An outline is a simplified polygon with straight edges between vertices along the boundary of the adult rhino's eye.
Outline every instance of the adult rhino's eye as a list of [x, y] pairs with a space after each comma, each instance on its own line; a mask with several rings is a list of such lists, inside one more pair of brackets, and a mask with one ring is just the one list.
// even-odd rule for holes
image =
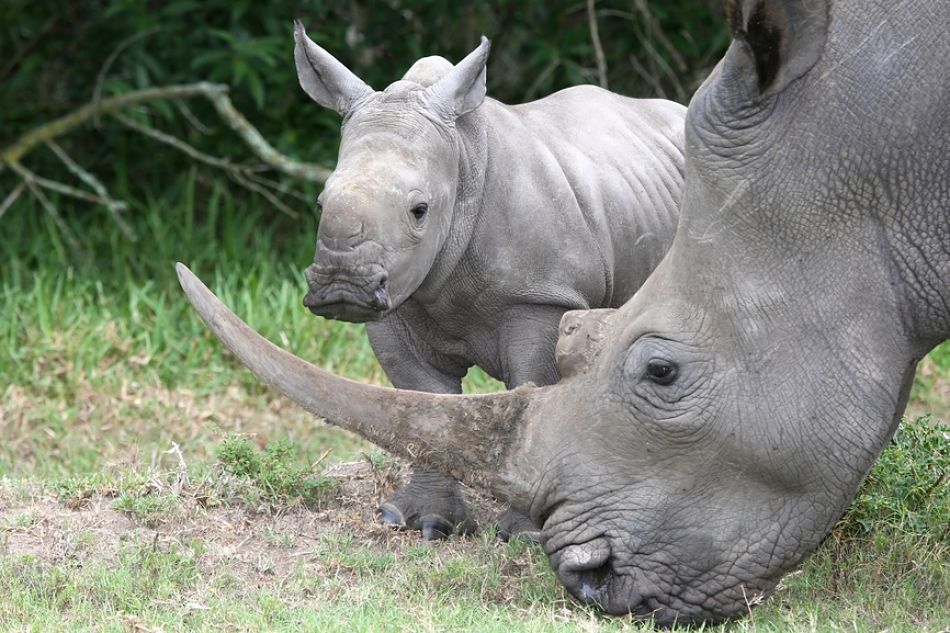
[[661, 358], [652, 358], [647, 362], [646, 371], [646, 376], [652, 381], [660, 385], [669, 385], [676, 379], [678, 372], [677, 366], [671, 362]]
[[419, 203], [411, 208], [410, 213], [413, 218], [416, 222], [421, 222], [424, 218], [428, 210], [428, 205], [425, 203]]

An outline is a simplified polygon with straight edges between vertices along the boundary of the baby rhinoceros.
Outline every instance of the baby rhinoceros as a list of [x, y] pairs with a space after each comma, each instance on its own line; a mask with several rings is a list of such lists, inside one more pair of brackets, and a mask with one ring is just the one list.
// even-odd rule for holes
[[[295, 60], [301, 86], [312, 99], [344, 116], [338, 163], [318, 200], [322, 211], [313, 263], [305, 272], [309, 290], [303, 302], [315, 315], [365, 324], [371, 344], [385, 372], [396, 387], [438, 393], [460, 393], [462, 376], [475, 364], [510, 388], [526, 383], [551, 384], [560, 379], [554, 358], [560, 318], [568, 310], [618, 307], [632, 296], [665, 254], [675, 233], [682, 185], [685, 107], [669, 101], [628, 99], [593, 86], [577, 86], [533, 102], [510, 107], [485, 96], [488, 39], [455, 66], [440, 56], [419, 59], [400, 80], [377, 93], [308, 37], [299, 21], [295, 26]], [[377, 510], [381, 522], [421, 531], [429, 539], [475, 528], [456, 481], [435, 471], [415, 469], [409, 482]], [[534, 525], [509, 512], [498, 525], [502, 534], [517, 532], [532, 536]]]

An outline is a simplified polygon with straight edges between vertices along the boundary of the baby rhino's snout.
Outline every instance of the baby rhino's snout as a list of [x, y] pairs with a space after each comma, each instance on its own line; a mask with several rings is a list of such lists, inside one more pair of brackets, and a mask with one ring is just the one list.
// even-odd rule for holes
[[302, 302], [310, 311], [319, 316], [358, 323], [377, 320], [386, 314], [393, 307], [387, 284], [389, 275], [382, 262], [382, 251], [373, 243], [365, 242], [354, 247], [334, 250], [319, 242], [315, 262], [304, 271], [309, 290]]

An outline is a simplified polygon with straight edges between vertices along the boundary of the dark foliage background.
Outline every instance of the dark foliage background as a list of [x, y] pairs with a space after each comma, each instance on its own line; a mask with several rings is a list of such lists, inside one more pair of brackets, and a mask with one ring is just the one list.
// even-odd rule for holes
[[[106, 96], [146, 87], [206, 80], [230, 84], [232, 101], [279, 151], [293, 157], [333, 167], [340, 117], [311, 103], [298, 87], [292, 59], [292, 19], [301, 18], [312, 36], [377, 90], [400, 77], [416, 58], [437, 53], [455, 62], [474, 47], [483, 32], [494, 41], [488, 75], [489, 95], [510, 104], [534, 99], [571, 85], [599, 81], [588, 17], [588, 5], [582, 0], [497, 0], [467, 3], [431, 0], [368, 2], [330, 2], [295, 0], [257, 2], [250, 0], [97, 1], [5, 0], [0, 6], [0, 148], [22, 133], [92, 100], [96, 94]], [[611, 90], [633, 96], [661, 96], [685, 102], [722, 53], [729, 40], [715, 0], [603, 1], [594, 4]], [[98, 176], [117, 197], [132, 201], [175, 194], [191, 163], [179, 153], [145, 138], [106, 118], [65, 135], [59, 142], [84, 167]], [[155, 103], [133, 113], [139, 120], [178, 136], [208, 153], [247, 161], [249, 152], [203, 101], [188, 101], [186, 113], [171, 103]], [[70, 178], [48, 150], [37, 148], [23, 164], [50, 177]], [[88, 204], [59, 200], [64, 216], [108, 223], [109, 215], [92, 211]], [[211, 169], [199, 167], [198, 189], [210, 190], [212, 180], [228, 180]], [[0, 173], [0, 196], [17, 182], [8, 171]], [[317, 187], [295, 184], [309, 197]]]

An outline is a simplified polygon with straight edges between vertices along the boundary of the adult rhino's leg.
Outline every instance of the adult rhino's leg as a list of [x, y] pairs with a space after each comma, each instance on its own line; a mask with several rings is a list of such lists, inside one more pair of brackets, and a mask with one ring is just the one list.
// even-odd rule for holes
[[[503, 371], [507, 388], [513, 389], [524, 384], [547, 385], [558, 382], [560, 375], [555, 360], [555, 349], [558, 339], [558, 327], [565, 309], [551, 306], [524, 306], [509, 316], [501, 348], [506, 356], [506, 363]], [[497, 534], [504, 542], [516, 537], [540, 543], [540, 528], [526, 515], [509, 507], [497, 517]]]
[[[383, 523], [399, 529], [419, 530], [426, 539], [443, 539], [455, 532], [466, 534], [474, 532], [476, 526], [457, 480], [438, 471], [413, 467], [410, 480], [377, 508], [377, 518]], [[413, 343], [410, 331], [398, 315], [394, 314], [381, 321], [367, 324], [367, 331], [375, 353], [387, 375], [395, 387], [435, 393], [454, 394], [461, 393], [461, 377], [435, 368], [424, 360], [425, 356]]]

